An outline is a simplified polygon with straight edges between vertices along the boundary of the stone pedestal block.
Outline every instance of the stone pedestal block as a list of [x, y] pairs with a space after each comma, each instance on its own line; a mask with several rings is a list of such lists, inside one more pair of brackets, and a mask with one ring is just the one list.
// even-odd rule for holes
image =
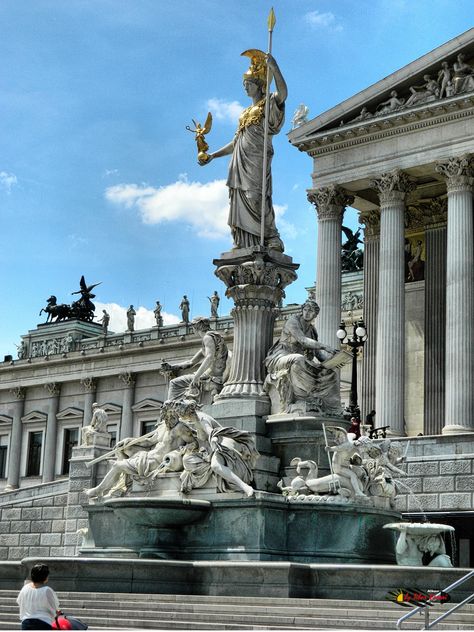
[[338, 416], [333, 418], [312, 415], [302, 416], [287, 414], [276, 414], [267, 418], [266, 423], [272, 446], [273, 453], [279, 457], [281, 462], [280, 472], [282, 478], [295, 476], [295, 468], [290, 465], [291, 460], [296, 457], [306, 460], [314, 460], [318, 465], [319, 476], [323, 476], [329, 473], [329, 466], [327, 454], [324, 448], [325, 444], [322, 424], [348, 428], [349, 423]]
[[358, 506], [293, 502], [280, 495], [258, 492], [251, 498], [243, 498], [238, 494], [217, 494], [208, 500], [184, 500], [178, 496], [163, 501], [152, 496], [138, 499], [121, 499], [108, 501], [104, 504], [89, 506], [89, 516], [97, 547], [87, 551], [89, 557], [117, 556], [122, 549], [122, 557], [157, 557], [172, 560], [244, 560], [292, 561], [303, 563], [331, 563], [335, 564], [366, 563], [391, 563], [395, 562], [393, 534], [383, 529], [383, 525], [401, 518], [398, 512]]
[[97, 464], [87, 468], [87, 463], [109, 451], [109, 447], [94, 445], [73, 448], [72, 458], [70, 462], [69, 483], [66, 512], [66, 528], [64, 554], [75, 556], [79, 542], [91, 541], [89, 527], [88, 514], [85, 508], [89, 501], [83, 490], [96, 486], [97, 471], [101, 464]]

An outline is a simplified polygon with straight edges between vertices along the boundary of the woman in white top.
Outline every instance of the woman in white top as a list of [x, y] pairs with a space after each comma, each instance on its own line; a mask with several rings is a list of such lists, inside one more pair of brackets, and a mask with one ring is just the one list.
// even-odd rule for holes
[[59, 609], [59, 601], [55, 592], [51, 588], [46, 585], [48, 581], [49, 569], [45, 564], [35, 564], [31, 571], [31, 581], [24, 585], [17, 598], [17, 602], [20, 608], [21, 630], [35, 630], [52, 629], [52, 624]]

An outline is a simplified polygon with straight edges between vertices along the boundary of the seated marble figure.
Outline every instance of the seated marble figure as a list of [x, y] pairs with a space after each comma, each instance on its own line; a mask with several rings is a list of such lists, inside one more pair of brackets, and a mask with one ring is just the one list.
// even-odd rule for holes
[[[221, 334], [210, 329], [210, 319], [203, 317], [197, 317], [192, 322], [195, 332], [202, 340], [201, 349], [190, 359], [183, 362], [171, 364], [163, 361], [160, 371], [170, 377], [168, 400], [194, 399], [200, 403], [212, 403], [214, 396], [219, 393], [223, 386], [228, 356], [227, 346]], [[195, 367], [194, 373], [178, 374], [181, 370], [184, 370]]]
[[272, 401], [272, 412], [285, 413], [310, 410], [320, 413], [341, 415], [341, 405], [335, 370], [325, 368], [322, 363], [335, 355], [338, 351], [319, 342], [317, 332], [313, 323], [319, 312], [319, 306], [314, 300], [308, 300], [303, 305], [299, 314], [294, 314], [285, 322], [279, 339], [270, 349], [265, 360], [267, 375], [264, 386]]

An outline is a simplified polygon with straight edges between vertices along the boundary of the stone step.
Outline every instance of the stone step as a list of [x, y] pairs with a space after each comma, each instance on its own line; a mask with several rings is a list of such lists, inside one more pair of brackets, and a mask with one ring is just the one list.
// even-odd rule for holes
[[[62, 603], [69, 599], [75, 602], [81, 602], [88, 603], [106, 600], [113, 603], [115, 607], [128, 602], [134, 603], [139, 602], [145, 604], [167, 603], [202, 604], [210, 605], [214, 604], [221, 605], [223, 601], [227, 604], [248, 606], [250, 600], [252, 605], [265, 607], [282, 606], [288, 605], [292, 607], [297, 606], [301, 608], [326, 606], [339, 608], [342, 604], [347, 608], [360, 608], [362, 603], [365, 609], [394, 609], [394, 604], [389, 601], [374, 601], [348, 600], [321, 598], [298, 598], [262, 597], [202, 595], [143, 593], [115, 593], [56, 591]], [[16, 599], [19, 590], [0, 589], [0, 603], [3, 597]], [[464, 606], [463, 611], [474, 612], [474, 603]], [[452, 604], [439, 604], [435, 608], [448, 609]]]
[[[406, 611], [387, 601], [379, 602], [364, 602], [352, 600], [228, 597], [189, 595], [156, 595], [116, 593], [87, 593], [57, 592], [64, 611], [87, 622], [91, 629], [199, 629], [276, 629], [362, 629], [373, 630], [394, 629], [395, 623]], [[0, 630], [18, 629], [18, 608], [16, 602], [17, 591], [0, 590]], [[438, 625], [439, 630], [474, 630], [474, 606], [470, 605], [451, 615], [447, 622]], [[424, 618], [419, 614], [404, 625], [404, 629], [420, 629]], [[431, 613], [431, 620], [449, 608], [448, 604], [443, 606], [438, 606]]]

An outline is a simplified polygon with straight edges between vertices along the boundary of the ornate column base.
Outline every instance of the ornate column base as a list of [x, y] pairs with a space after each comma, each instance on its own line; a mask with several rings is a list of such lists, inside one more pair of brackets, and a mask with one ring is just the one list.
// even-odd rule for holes
[[449, 435], [469, 433], [471, 434], [474, 433], [474, 428], [464, 426], [455, 424], [456, 425], [447, 425], [443, 427], [442, 432], [443, 435]]
[[216, 400], [237, 399], [253, 399], [267, 402], [268, 398], [262, 389], [265, 377], [264, 360], [273, 342], [273, 331], [275, 318], [280, 304], [285, 294], [283, 289], [297, 278], [296, 271], [300, 264], [294, 264], [292, 258], [273, 250], [260, 247], [238, 249], [222, 254], [220, 259], [215, 259], [213, 263], [217, 266], [215, 273], [227, 286], [226, 296], [233, 299], [235, 306], [231, 313], [234, 319], [234, 343], [229, 377]]

